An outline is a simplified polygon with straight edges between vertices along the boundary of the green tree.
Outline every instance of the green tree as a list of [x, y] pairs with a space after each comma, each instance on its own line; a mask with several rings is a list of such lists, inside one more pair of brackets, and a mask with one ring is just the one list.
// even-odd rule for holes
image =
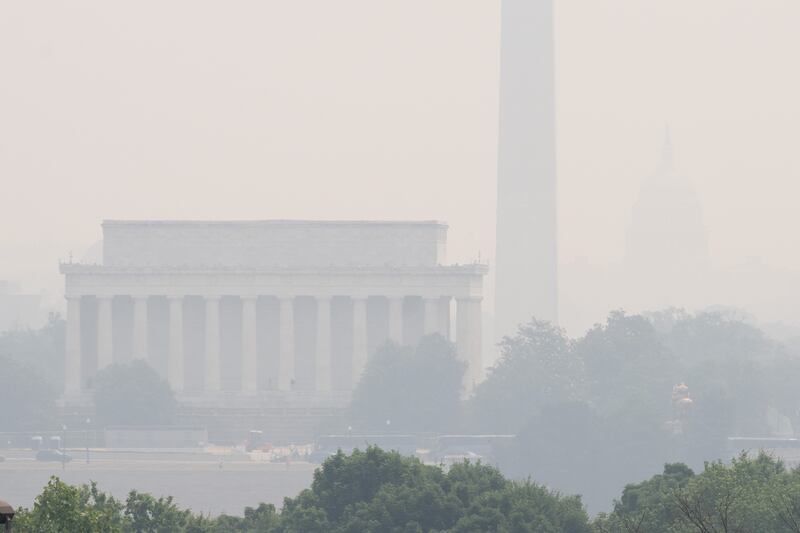
[[135, 490], [130, 492], [125, 504], [124, 515], [126, 519], [126, 532], [137, 533], [169, 533], [183, 530], [191, 522], [191, 511], [179, 509], [170, 497], [155, 498], [149, 494], [136, 492]]
[[177, 403], [168, 383], [143, 361], [136, 360], [128, 364], [113, 364], [97, 373], [94, 383], [94, 399], [97, 422], [102, 425], [169, 425], [175, 422]]
[[235, 518], [229, 517], [229, 523], [224, 522], [226, 517], [222, 516], [217, 519], [215, 525], [215, 532], [224, 533], [230, 533], [239, 531], [246, 533], [268, 533], [274, 531], [280, 524], [280, 516], [277, 512], [275, 506], [270, 504], [261, 503], [256, 508], [248, 507], [244, 508], [244, 518]]
[[[707, 312], [690, 316], [676, 323], [673, 329], [664, 337], [664, 341], [683, 367], [682, 377], [690, 386], [696, 405], [707, 404], [704, 423], [718, 424], [717, 420], [726, 420], [730, 426], [723, 430], [729, 435], [750, 436], [768, 434], [769, 429], [766, 423], [766, 412], [771, 400], [767, 373], [769, 365], [781, 352], [781, 347], [769, 339], [757, 328], [732, 315], [718, 312]], [[707, 408], [716, 404], [721, 410], [713, 413]], [[704, 457], [711, 459], [717, 456]]]
[[65, 321], [57, 314], [50, 314], [47, 322], [41, 329], [23, 329], [6, 331], [0, 334], [0, 356], [7, 356], [19, 363], [31, 366], [44, 376], [48, 382], [52, 383], [57, 393], [61, 392], [64, 379]]
[[360, 380], [353, 393], [351, 415], [359, 426], [369, 429], [386, 429], [386, 420], [390, 421], [392, 430], [421, 432], [432, 431], [444, 431], [457, 426], [460, 416], [460, 397], [465, 366], [458, 358], [454, 345], [438, 335], [424, 337], [415, 349], [386, 344], [371, 357]]
[[488, 531], [504, 533], [589, 533], [591, 529], [580, 498], [575, 496], [566, 497], [529, 481], [510, 483], [501, 490], [483, 493], [452, 530], [453, 533], [482, 533]]
[[494, 467], [466, 462], [455, 465], [446, 471], [437, 466], [425, 465], [416, 459], [372, 447], [346, 455], [340, 452], [326, 461], [315, 473], [311, 486], [296, 497], [286, 499], [281, 514], [272, 505], [262, 504], [255, 508], [246, 508], [242, 517], [224, 515], [214, 518], [194, 514], [177, 506], [170, 497], [157, 498], [132, 490], [124, 504], [98, 490], [96, 485], [69, 486], [53, 477], [31, 509], [20, 509], [15, 524], [21, 533], [59, 533], [77, 531], [84, 533], [433, 533], [482, 533], [490, 530], [499, 533], [589, 533], [589, 522], [579, 497], [562, 496], [530, 481], [518, 483], [507, 480]]
[[71, 532], [94, 533], [124, 533], [121, 513], [123, 506], [118, 501], [98, 490], [96, 484], [76, 486], [68, 485], [54, 477], [48, 482], [43, 491], [36, 499], [32, 510], [21, 510], [14, 520], [15, 531], [22, 533], [58, 533]]
[[703, 472], [695, 475], [684, 465], [667, 465], [663, 473], [639, 484], [627, 486], [611, 514], [598, 516], [594, 522], [595, 530], [604, 532], [688, 533], [692, 532], [707, 533], [726, 532], [758, 533], [762, 532], [779, 533], [800, 531], [800, 510], [797, 472], [787, 472], [781, 462], [762, 453], [754, 457], [743, 454], [728, 464], [718, 462], [707, 463]]
[[530, 482], [516, 483], [507, 480], [494, 468], [480, 464], [463, 463], [452, 467], [446, 472], [435, 466], [424, 465], [416, 459], [372, 447], [363, 452], [357, 450], [350, 456], [340, 453], [328, 459], [316, 473], [311, 487], [294, 499], [287, 499], [282, 516], [284, 532], [369, 533], [442, 533], [495, 531], [500, 532], [550, 532], [589, 533], [588, 520], [579, 498], [563, 497]]
[[481, 431], [501, 433], [515, 433], [527, 424], [529, 419], [547, 406], [577, 400], [584, 397], [584, 371], [582, 362], [573, 353], [573, 344], [563, 330], [547, 322], [534, 320], [521, 326], [515, 336], [504, 338], [500, 344], [501, 355], [498, 364], [490, 370], [487, 379], [478, 386], [470, 405], [474, 425]]
[[682, 375], [675, 359], [659, 337], [652, 323], [641, 315], [627, 315], [622, 310], [610, 313], [605, 324], [595, 325], [583, 338], [576, 342], [575, 349], [576, 356], [583, 362], [587, 374], [588, 394], [587, 399], [604, 415], [614, 416], [626, 412], [635, 406], [640, 411], [648, 410], [660, 420], [665, 420], [671, 415], [669, 400], [672, 388], [680, 379]]
[[640, 483], [627, 485], [623, 491], [621, 499], [614, 503], [614, 512], [609, 515], [601, 514], [596, 518], [594, 525], [597, 530], [607, 532], [643, 533], [661, 531], [665, 531], [681, 520], [680, 512], [671, 496], [676, 490], [684, 487], [695, 474], [689, 467], [682, 463], [666, 464], [662, 473]]
[[800, 380], [800, 354], [787, 354], [777, 358], [769, 364], [766, 380], [771, 403], [780, 413], [789, 418], [795, 438], [800, 436], [800, 392], [797, 385]]
[[0, 371], [2, 375], [2, 383], [0, 387], [0, 418], [0, 426], [6, 431], [26, 431], [39, 430], [54, 426], [56, 417], [55, 401], [56, 397], [56, 389], [37, 366], [31, 365], [12, 357], [0, 355]]
[[573, 341], [561, 330], [545, 322], [534, 321], [521, 327], [517, 335], [503, 340], [501, 361], [478, 389], [471, 403], [471, 410], [481, 431], [516, 433], [515, 443], [502, 456], [503, 470], [516, 477], [532, 476], [550, 486], [569, 492], [580, 492], [590, 509], [602, 510], [629, 479], [653, 474], [669, 455], [670, 441], [663, 424], [671, 417], [670, 394], [679, 372], [676, 364], [650, 321], [641, 316], [630, 316], [618, 311], [610, 314], [605, 324], [595, 326], [581, 339]]

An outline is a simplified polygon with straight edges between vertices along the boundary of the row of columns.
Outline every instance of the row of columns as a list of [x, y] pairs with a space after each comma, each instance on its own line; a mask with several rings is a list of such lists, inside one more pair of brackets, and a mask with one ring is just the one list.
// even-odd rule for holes
[[[481, 378], [481, 322], [480, 299], [457, 299], [457, 344], [459, 353], [469, 365], [467, 385]], [[242, 296], [242, 337], [241, 392], [254, 394], [257, 390], [258, 363], [257, 340], [257, 296]], [[204, 391], [213, 393], [221, 390], [220, 328], [220, 296], [205, 296], [205, 372]], [[294, 297], [280, 297], [279, 302], [279, 361], [278, 390], [291, 391], [295, 373], [294, 325]], [[81, 297], [67, 297], [67, 312], [65, 386], [66, 393], [78, 393], [81, 388]], [[183, 296], [169, 296], [169, 327], [167, 377], [172, 389], [179, 392], [184, 388]], [[316, 391], [331, 391], [331, 297], [317, 297], [316, 346], [315, 361]], [[110, 365], [113, 359], [112, 296], [97, 296], [97, 370]], [[367, 360], [367, 297], [353, 297], [353, 368], [355, 382], [359, 379]], [[148, 343], [148, 296], [133, 296], [133, 358], [147, 359]], [[448, 336], [450, 297], [424, 298], [423, 334], [441, 333]], [[403, 297], [389, 297], [388, 302], [388, 340], [398, 344], [403, 344]]]

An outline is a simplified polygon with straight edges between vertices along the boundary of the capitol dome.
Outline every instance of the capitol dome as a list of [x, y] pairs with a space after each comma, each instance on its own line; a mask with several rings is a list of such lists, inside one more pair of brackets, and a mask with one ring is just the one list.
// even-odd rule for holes
[[654, 172], [643, 180], [638, 198], [634, 205], [627, 238], [626, 263], [637, 270], [650, 273], [699, 270], [706, 268], [708, 260], [708, 245], [701, 203], [689, 179], [677, 171], [674, 160], [674, 148], [667, 128], [660, 163]]

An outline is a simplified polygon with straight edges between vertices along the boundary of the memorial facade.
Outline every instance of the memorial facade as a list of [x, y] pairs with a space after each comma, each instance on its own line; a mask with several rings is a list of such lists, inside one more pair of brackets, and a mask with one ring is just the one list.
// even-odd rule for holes
[[103, 226], [103, 264], [61, 263], [67, 302], [65, 397], [77, 397], [90, 388], [95, 372], [113, 363], [142, 359], [159, 371], [182, 398], [306, 396], [324, 400], [347, 395], [359, 378], [369, 356], [388, 340], [400, 345], [415, 345], [423, 335], [437, 333], [456, 342], [459, 355], [468, 365], [464, 383], [467, 389], [482, 378], [481, 337], [481, 307], [483, 278], [488, 268], [484, 264], [450, 265], [446, 262], [447, 225], [437, 222], [212, 221], [104, 221]]

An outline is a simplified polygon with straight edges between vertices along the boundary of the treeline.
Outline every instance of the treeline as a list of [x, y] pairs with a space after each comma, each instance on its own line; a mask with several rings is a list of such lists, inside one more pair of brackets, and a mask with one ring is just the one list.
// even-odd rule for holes
[[280, 513], [274, 506], [265, 504], [245, 509], [242, 517], [227, 516], [207, 517], [179, 508], [171, 498], [159, 498], [132, 491], [124, 502], [100, 491], [96, 485], [73, 487], [53, 478], [37, 498], [31, 510], [22, 509], [14, 519], [14, 530], [23, 533], [234, 533], [383, 533], [550, 532], [587, 533], [591, 531], [587, 516], [578, 497], [565, 497], [531, 482], [512, 482], [503, 477], [497, 469], [485, 465], [462, 463], [447, 470], [422, 464], [419, 460], [374, 448], [348, 455], [341, 453], [331, 457], [316, 471], [311, 486], [294, 498], [287, 498]]
[[73, 487], [53, 478], [40, 494], [31, 510], [21, 509], [14, 520], [15, 530], [22, 533], [59, 533], [77, 531], [85, 533], [587, 533], [698, 533], [721, 532], [760, 533], [796, 533], [800, 531], [800, 472], [786, 470], [782, 463], [764, 454], [754, 457], [741, 456], [730, 463], [709, 463], [699, 475], [683, 464], [667, 464], [662, 473], [640, 483], [627, 486], [611, 512], [590, 520], [578, 496], [565, 496], [530, 481], [515, 482], [507, 479], [495, 468], [480, 464], [460, 463], [447, 470], [390, 452], [371, 447], [365, 451], [331, 456], [315, 473], [312, 485], [294, 498], [287, 498], [280, 512], [272, 505], [262, 504], [255, 508], [245, 508], [243, 517], [197, 515], [178, 507], [171, 498], [158, 498], [133, 491], [121, 502], [92, 485]]
[[[630, 480], [646, 478], [660, 471], [664, 463], [682, 462], [697, 470], [706, 462], [730, 457], [738, 451], [727, 449], [728, 436], [763, 437], [778, 434], [800, 434], [800, 342], [782, 343], [771, 339], [751, 323], [732, 313], [714, 312], [690, 314], [675, 309], [637, 316], [615, 311], [581, 337], [571, 338], [552, 324], [533, 320], [502, 341], [500, 360], [468, 398], [463, 396], [462, 381], [465, 369], [452, 343], [436, 336], [423, 338], [417, 347], [386, 345], [371, 357], [354, 392], [349, 418], [341, 425], [359, 432], [510, 434], [517, 437], [492, 458], [504, 474], [514, 479], [532, 478], [567, 494], [580, 494], [591, 513], [608, 510], [611, 501]], [[41, 430], [55, 424], [55, 401], [58, 389], [51, 384], [63, 360], [63, 322], [55, 318], [39, 332], [14, 332], [0, 336], [0, 358], [7, 386], [0, 388], [0, 405], [14, 405], [16, 409], [0, 412], [0, 422], [6, 430]], [[164, 379], [143, 363], [115, 365], [99, 373], [91, 383], [98, 409], [92, 424], [168, 424], [175, 420], [176, 402]], [[690, 401], [678, 411], [672, 397], [674, 385], [686, 382]]]
[[[514, 434], [513, 444], [499, 451], [496, 458], [503, 473], [520, 480], [528, 476], [567, 493], [581, 494], [592, 513], [605, 510], [630, 479], [642, 479], [660, 471], [664, 463], [683, 462], [698, 470], [705, 462], [733, 456], [739, 451], [727, 448], [727, 436], [763, 437], [791, 429], [800, 436], [800, 356], [796, 345], [777, 343], [752, 324], [731, 313], [713, 312], [690, 314], [675, 309], [644, 315], [629, 315], [619, 310], [578, 338], [570, 338], [558, 327], [536, 320], [521, 326], [516, 334], [503, 340], [500, 360], [470, 397], [462, 400], [461, 377], [464, 369], [452, 345], [439, 338], [425, 338], [416, 349], [387, 346], [371, 359], [353, 397], [352, 415], [356, 427], [379, 431], [389, 419], [393, 430], [412, 433], [447, 432]], [[687, 383], [689, 400], [677, 405], [673, 400], [673, 386]]]
[[762, 453], [755, 457], [741, 455], [729, 464], [719, 462], [707, 463], [702, 474], [696, 474], [684, 464], [667, 464], [662, 473], [641, 483], [627, 486], [611, 513], [598, 516], [592, 525], [597, 533], [733, 533], [795, 533], [800, 532], [800, 470], [786, 470], [782, 462]]

